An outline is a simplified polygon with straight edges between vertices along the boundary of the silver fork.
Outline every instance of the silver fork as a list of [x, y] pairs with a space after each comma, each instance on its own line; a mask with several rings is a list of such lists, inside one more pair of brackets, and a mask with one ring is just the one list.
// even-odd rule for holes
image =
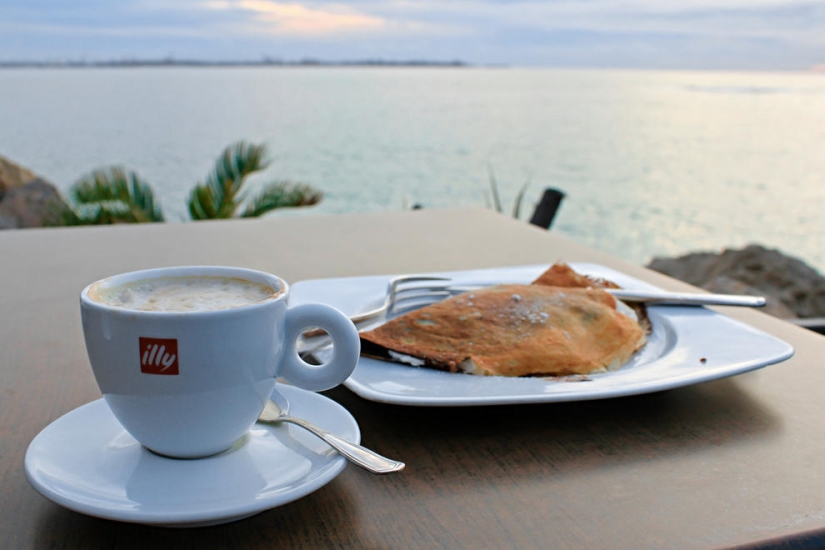
[[[350, 319], [357, 325], [376, 318], [382, 316], [412, 308], [423, 303], [428, 303], [451, 295], [449, 284], [451, 279], [443, 277], [422, 275], [404, 275], [395, 277], [389, 281], [385, 300], [382, 305], [374, 309], [354, 315]], [[413, 284], [413, 283], [429, 282], [429, 284]]]
[[[452, 295], [449, 285], [451, 279], [443, 277], [424, 275], [401, 275], [390, 279], [387, 288], [386, 296], [383, 303], [374, 309], [359, 313], [350, 317], [351, 321], [357, 326], [362, 325], [393, 313], [397, 313], [443, 299]], [[314, 352], [329, 344], [329, 337], [323, 330], [311, 330], [303, 333], [298, 352], [303, 357], [309, 357]]]

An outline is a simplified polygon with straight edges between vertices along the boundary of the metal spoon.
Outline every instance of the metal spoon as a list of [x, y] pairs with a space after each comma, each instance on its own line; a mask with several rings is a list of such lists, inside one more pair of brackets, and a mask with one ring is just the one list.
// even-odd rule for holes
[[400, 471], [405, 467], [404, 463], [387, 458], [358, 444], [348, 441], [317, 426], [303, 419], [294, 417], [288, 415], [289, 402], [281, 395], [272, 396], [282, 402], [280, 406], [272, 400], [268, 401], [263, 411], [259, 417], [258, 422], [273, 424], [284, 422], [295, 424], [311, 432], [320, 438], [352, 462], [374, 474], [382, 474]]

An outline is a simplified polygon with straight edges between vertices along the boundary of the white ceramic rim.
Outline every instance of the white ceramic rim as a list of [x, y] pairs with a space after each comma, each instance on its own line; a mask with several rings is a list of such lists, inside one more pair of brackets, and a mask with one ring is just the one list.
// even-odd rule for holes
[[[282, 278], [267, 272], [246, 268], [226, 266], [206, 265], [188, 265], [153, 268], [122, 273], [100, 279], [86, 286], [80, 293], [81, 306], [106, 311], [112, 314], [142, 315], [154, 317], [202, 316], [226, 315], [238, 312], [245, 312], [267, 306], [282, 300], [287, 300], [290, 289], [288, 283]], [[257, 303], [226, 309], [191, 311], [147, 311], [107, 305], [92, 299], [89, 294], [93, 287], [109, 288], [143, 279], [152, 279], [164, 277], [184, 277], [187, 276], [211, 276], [234, 277], [270, 286], [281, 291], [276, 295]]]

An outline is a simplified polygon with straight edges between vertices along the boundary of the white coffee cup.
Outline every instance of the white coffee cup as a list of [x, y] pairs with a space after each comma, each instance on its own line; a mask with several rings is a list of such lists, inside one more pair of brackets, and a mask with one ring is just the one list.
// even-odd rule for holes
[[[209, 456], [228, 449], [244, 435], [257, 419], [275, 386], [277, 376], [301, 388], [320, 392], [342, 383], [354, 371], [361, 348], [356, 328], [342, 312], [324, 304], [306, 304], [288, 308], [289, 287], [283, 279], [263, 272], [239, 268], [204, 266], [190, 266], [146, 270], [116, 275], [90, 284], [80, 295], [82, 325], [88, 354], [97, 383], [112, 412], [131, 435], [151, 451], [172, 457], [191, 458]], [[217, 309], [173, 310], [177, 305], [156, 306], [156, 310], [139, 310], [112, 300], [111, 295], [127, 289], [126, 296], [139, 288], [183, 281], [187, 283], [215, 280], [244, 281], [264, 289], [264, 295], [252, 302], [213, 306]], [[317, 326], [333, 337], [333, 358], [321, 366], [308, 364], [297, 355], [296, 342], [302, 331]]]

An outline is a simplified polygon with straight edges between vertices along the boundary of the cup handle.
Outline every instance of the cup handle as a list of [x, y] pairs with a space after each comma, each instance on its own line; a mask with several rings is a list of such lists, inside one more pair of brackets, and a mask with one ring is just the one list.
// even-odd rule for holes
[[[348, 378], [355, 368], [360, 354], [360, 339], [356, 328], [347, 316], [333, 307], [323, 304], [303, 304], [288, 309], [285, 322], [284, 338], [285, 352], [279, 375], [288, 382], [300, 388], [312, 391], [323, 391], [339, 385]], [[300, 358], [297, 352], [297, 341], [302, 332], [313, 327], [321, 328], [330, 335], [333, 345], [332, 359], [321, 365], [311, 365]]]

